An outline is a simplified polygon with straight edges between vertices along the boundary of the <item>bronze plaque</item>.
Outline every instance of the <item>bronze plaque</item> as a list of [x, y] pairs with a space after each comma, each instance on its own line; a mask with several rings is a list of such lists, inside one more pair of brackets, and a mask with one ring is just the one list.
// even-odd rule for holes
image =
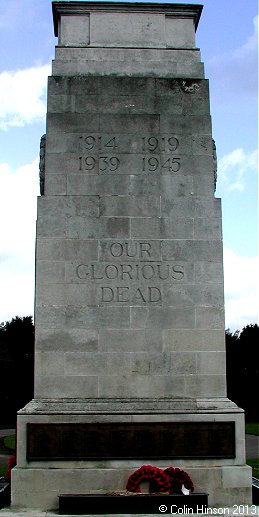
[[235, 422], [191, 422], [163, 423], [151, 422], [149, 423], [117, 423], [41, 424], [27, 424], [27, 460], [67, 460], [136, 459], [201, 458], [235, 458]]

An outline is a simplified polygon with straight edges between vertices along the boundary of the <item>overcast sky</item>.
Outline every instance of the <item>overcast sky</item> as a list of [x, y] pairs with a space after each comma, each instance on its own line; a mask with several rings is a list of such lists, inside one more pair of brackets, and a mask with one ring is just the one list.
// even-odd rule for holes
[[[258, 182], [257, 123], [258, 117], [257, 78], [258, 70], [257, 49], [258, 7], [257, 0], [205, 0], [201, 2], [193, 0], [194, 4], [203, 3], [204, 7], [197, 33], [196, 41], [205, 64], [206, 77], [210, 80], [211, 108], [213, 127], [213, 136], [216, 141], [218, 158], [218, 183], [216, 196], [222, 198], [224, 251], [226, 321], [226, 327], [233, 331], [251, 323], [258, 323]], [[9, 0], [1, 4], [0, 17], [0, 218], [1, 229], [0, 252], [0, 323], [18, 315], [22, 316], [33, 314], [34, 292], [34, 261], [36, 200], [39, 193], [38, 180], [39, 143], [41, 135], [45, 132], [46, 96], [47, 77], [50, 73], [56, 39], [53, 32], [51, 0]]]

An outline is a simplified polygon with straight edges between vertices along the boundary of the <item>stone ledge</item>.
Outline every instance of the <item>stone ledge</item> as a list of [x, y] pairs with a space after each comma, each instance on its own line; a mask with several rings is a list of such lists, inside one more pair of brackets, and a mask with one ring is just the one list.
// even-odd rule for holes
[[106, 414], [153, 414], [192, 413], [195, 411], [197, 414], [202, 413], [243, 413], [243, 410], [237, 407], [235, 403], [224, 397], [220, 398], [196, 399], [188, 398], [161, 399], [92, 399], [77, 399], [73, 398], [69, 399], [34, 399], [18, 412], [19, 415], [36, 414]]

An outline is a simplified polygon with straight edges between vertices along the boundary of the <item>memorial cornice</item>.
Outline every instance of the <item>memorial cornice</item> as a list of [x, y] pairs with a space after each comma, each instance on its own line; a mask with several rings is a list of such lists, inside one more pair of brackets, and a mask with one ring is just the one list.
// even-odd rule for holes
[[203, 6], [199, 4], [178, 4], [171, 3], [167, 4], [163, 3], [139, 2], [95, 2], [67, 0], [57, 0], [52, 3], [54, 30], [55, 36], [58, 36], [58, 23], [61, 15], [69, 15], [88, 14], [95, 11], [102, 12], [118, 12], [123, 13], [127, 12], [136, 13], [141, 13], [164, 14], [168, 16], [187, 18], [193, 18], [196, 31], [200, 18], [202, 12]]

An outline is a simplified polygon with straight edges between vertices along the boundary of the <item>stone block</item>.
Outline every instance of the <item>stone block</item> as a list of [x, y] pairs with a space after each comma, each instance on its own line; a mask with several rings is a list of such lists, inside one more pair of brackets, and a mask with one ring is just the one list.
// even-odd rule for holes
[[166, 329], [169, 328], [194, 328], [195, 324], [195, 316], [193, 308], [183, 309], [179, 308], [163, 307], [152, 307], [148, 309], [146, 321], [144, 319], [144, 324], [146, 328], [162, 328]]
[[[56, 46], [55, 51], [55, 62], [72, 62], [76, 60], [98, 62], [104, 64], [109, 61], [113, 62], [118, 61], [121, 65], [126, 61], [130, 62], [133, 66], [137, 62], [144, 64], [149, 62], [166, 63], [170, 61], [174, 63], [194, 65], [200, 65], [201, 58], [199, 48], [189, 49], [181, 49], [169, 48], [165, 49], [153, 48], [120, 48], [90, 47], [84, 48], [62, 47]], [[143, 93], [149, 81], [153, 82], [154, 78], [147, 75], [140, 77], [129, 77], [122, 75], [118, 77], [114, 76], [113, 77], [105, 76], [104, 80], [107, 87], [107, 93], [109, 93], [109, 87], [110, 82], [115, 85], [122, 95], [129, 93]], [[83, 81], [87, 82], [92, 81], [97, 85], [100, 80], [102, 85], [102, 79], [98, 76], [93, 77], [80, 75], [82, 76], [68, 77], [57, 76], [54, 78], [55, 82], [64, 82], [72, 85], [72, 92], [78, 93], [77, 84], [81, 85]], [[84, 90], [94, 94], [98, 91], [96, 87], [87, 91], [84, 84]], [[71, 90], [64, 89], [60, 93], [71, 93]], [[135, 90], [130, 89], [132, 84], [138, 85]], [[156, 93], [160, 95], [161, 88], [159, 87]], [[127, 90], [127, 83], [131, 84]], [[110, 90], [113, 94], [114, 86]], [[160, 77], [157, 81], [164, 80]], [[50, 78], [50, 84], [53, 78]], [[200, 83], [201, 89], [203, 85]]]
[[72, 15], [69, 15], [62, 17], [61, 29], [60, 31], [59, 44], [68, 46], [84, 46], [89, 45], [90, 41], [90, 14], [83, 14], [76, 17]]
[[174, 375], [182, 375], [186, 376], [195, 374], [197, 370], [197, 358], [196, 353], [193, 352], [195, 351], [185, 352], [179, 352], [173, 351], [175, 352], [171, 352], [171, 370]]
[[225, 362], [226, 360], [224, 351], [211, 351], [209, 352], [201, 351], [197, 353], [197, 370], [199, 374], [216, 375], [226, 375], [226, 369]]
[[209, 220], [205, 217], [201, 218], [195, 218], [194, 221], [194, 238], [199, 240], [202, 239], [208, 240], [211, 236], [216, 240], [218, 240], [222, 239], [222, 229], [221, 222], [218, 218], [217, 220], [210, 218]]
[[54, 375], [55, 376], [64, 376], [64, 355], [63, 351], [51, 351], [43, 352], [41, 351], [37, 352], [36, 350], [35, 357], [35, 368], [38, 376], [43, 376], [45, 375], [50, 376]]
[[160, 329], [144, 330], [133, 329], [129, 330], [125, 329], [106, 329], [104, 330], [100, 329], [99, 336], [99, 351], [120, 353], [121, 352], [140, 352], [142, 351], [147, 352], [158, 351], [162, 352], [162, 333]]
[[159, 176], [155, 177], [149, 176], [132, 175], [130, 178], [129, 189], [128, 193], [133, 197], [137, 196], [141, 196], [160, 195], [162, 192], [162, 188], [164, 177]]
[[175, 260], [190, 261], [195, 263], [201, 261], [205, 264], [211, 262], [220, 263], [222, 258], [222, 249], [219, 245], [221, 241], [213, 240], [184, 240], [177, 239], [173, 240], [166, 240], [162, 241], [161, 245], [162, 249], [162, 258], [165, 260]]
[[113, 216], [142, 217], [149, 216], [160, 217], [160, 196], [155, 196], [144, 197], [146, 198], [141, 197], [121, 196], [105, 196], [101, 197], [100, 202], [100, 215], [109, 217]]
[[81, 240], [69, 239], [61, 239], [55, 238], [54, 240], [51, 238], [37, 238], [37, 255], [38, 261], [53, 261], [55, 265], [55, 261], [70, 261], [76, 257], [80, 261], [90, 261], [98, 259], [98, 242], [93, 240], [87, 240], [79, 239]]
[[95, 375], [82, 376], [76, 375], [77, 376], [69, 375], [64, 376], [56, 375], [50, 375], [45, 373], [44, 375], [37, 375], [35, 383], [35, 398], [65, 398], [70, 397], [74, 398], [78, 397], [78, 392], [82, 398], [98, 397], [98, 377]]
[[76, 153], [50, 153], [52, 154], [46, 153], [46, 170], [49, 176], [52, 175], [59, 175], [78, 174], [80, 165], [79, 158]]
[[41, 307], [35, 306], [35, 328], [41, 327], [51, 329], [61, 329], [65, 327], [66, 323], [66, 307], [59, 307], [51, 306], [53, 307], [39, 306]]
[[54, 196], [52, 195], [59, 196], [63, 196], [67, 194], [67, 179], [65, 174], [48, 174], [48, 171], [46, 171], [45, 180], [44, 194], [47, 196], [47, 195]]
[[70, 102], [70, 111], [80, 113], [102, 113], [102, 112], [114, 114], [124, 114], [135, 113], [139, 114], [142, 113], [146, 115], [148, 113], [152, 114], [156, 111], [154, 108], [154, 101], [152, 98], [148, 97], [146, 92], [146, 95], [121, 95], [109, 97], [104, 95], [100, 96], [96, 95], [77, 95], [73, 105], [73, 99], [71, 100], [66, 98], [59, 108], [59, 104], [53, 102], [52, 111], [56, 110], [61, 112], [69, 111], [68, 106]]
[[202, 397], [205, 393], [207, 398], [214, 397], [222, 397], [226, 396], [226, 380], [225, 375], [208, 375], [207, 376], [205, 372], [204, 375], [193, 375], [185, 376], [185, 380], [186, 396], [195, 397]]
[[183, 396], [184, 389], [183, 386], [183, 380], [182, 376], [158, 375], [142, 375], [134, 374], [129, 376], [125, 375], [101, 376], [99, 378], [99, 397], [106, 397], [108, 392], [112, 397], [133, 398], [160, 398], [171, 397], [173, 392], [175, 396]]
[[67, 113], [74, 112], [76, 111], [75, 106], [75, 96], [73, 95], [61, 94], [55, 95], [51, 95], [51, 93], [48, 97], [48, 112], [51, 113]]
[[131, 237], [134, 239], [150, 239], [154, 238], [161, 239], [191, 239], [193, 236], [193, 219], [188, 217], [184, 218], [177, 218], [173, 219], [165, 218], [135, 218], [137, 217], [131, 219]]
[[[104, 328], [113, 328], [117, 329], [130, 327], [130, 307], [115, 307], [111, 306], [99, 307], [80, 307], [74, 306], [72, 307], [67, 307], [65, 314], [66, 314], [66, 323], [69, 328], [85, 328], [89, 329]], [[63, 312], [61, 308], [61, 317], [63, 320]]]
[[146, 353], [137, 352], [132, 354], [132, 373], [139, 375], [169, 375], [172, 371], [170, 354], [164, 353]]
[[106, 371], [107, 367], [107, 358], [105, 354], [86, 352], [71, 351], [64, 354], [64, 368], [65, 376], [71, 376], [78, 377], [93, 375], [93, 372], [95, 375], [99, 375]]
[[60, 197], [54, 196], [49, 196], [47, 197], [43, 196], [39, 198], [38, 209], [38, 213], [40, 217], [51, 216], [56, 216], [61, 218], [78, 216], [97, 217], [99, 216], [99, 196], [64, 196]]
[[198, 170], [196, 173], [193, 177], [193, 192], [195, 196], [200, 197], [206, 196], [213, 195], [215, 187], [214, 181], [214, 176], [213, 167], [211, 167], [207, 170], [206, 174], [203, 170], [200, 174]]
[[37, 282], [45, 285], [48, 284], [57, 284], [65, 282], [65, 263], [61, 261], [56, 262], [49, 260], [37, 260], [37, 268], [36, 272], [37, 278]]
[[96, 239], [108, 237], [111, 238], [126, 238], [130, 237], [130, 222], [129, 218], [121, 217], [101, 217], [98, 219], [93, 219], [85, 217], [80, 217], [78, 216], [68, 220], [67, 226], [68, 226], [68, 238], [91, 239]]
[[193, 29], [193, 25], [191, 19], [184, 19], [180, 20], [169, 15], [170, 16], [165, 16], [165, 25], [166, 47], [183, 48], [195, 48], [195, 34]]
[[49, 142], [52, 138], [52, 136], [58, 133], [74, 133], [79, 134], [83, 133], [87, 130], [89, 132], [96, 131], [98, 132], [100, 127], [99, 120], [99, 114], [88, 114], [66, 113], [48, 113], [47, 125], [46, 148], [46, 152], [48, 152], [48, 148]]
[[40, 237], [54, 237], [63, 238], [68, 237], [67, 230], [67, 223], [66, 219], [60, 219], [59, 217], [53, 216], [51, 217], [38, 218], [37, 223], [37, 236]]
[[185, 115], [176, 115], [173, 117], [169, 115], [164, 115], [160, 122], [160, 128], [162, 132], [169, 133], [174, 133], [191, 135], [194, 134], [211, 135], [211, 120], [209, 115], [191, 115], [193, 116]]
[[205, 284], [216, 283], [218, 280], [218, 285], [221, 285], [223, 290], [223, 287], [222, 264], [219, 262], [199, 262], [195, 263], [195, 281], [198, 283], [207, 283]]
[[[114, 96], [115, 91], [116, 93], [116, 97], [135, 96], [139, 96], [141, 95], [144, 99], [148, 95], [153, 95], [155, 86], [155, 79], [148, 77], [101, 77], [100, 80], [100, 87], [102, 91], [102, 96], [107, 99], [111, 97], [112, 99]], [[119, 60], [124, 61], [130, 53], [132, 56], [132, 49], [126, 52], [121, 49], [120, 50], [116, 49], [116, 54], [114, 54], [114, 48], [113, 50], [114, 58]], [[137, 55], [141, 61], [143, 58], [142, 54], [138, 51], [138, 55], [134, 50], [134, 59], [137, 59]], [[111, 55], [106, 53], [104, 57], [108, 60]], [[99, 50], [97, 59], [99, 60], [100, 52], [100, 48]], [[104, 56], [103, 51], [101, 56]]]
[[116, 76], [137, 77], [142, 77], [148, 75], [155, 77], [178, 78], [187, 76], [195, 80], [204, 78], [204, 65], [201, 63], [186, 63], [183, 61], [179, 62], [168, 59], [161, 61], [147, 60], [149, 61], [135, 61], [127, 58], [123, 61], [113, 60], [109, 60], [101, 62], [97, 60], [77, 59], [70, 60], [54, 61], [52, 67], [53, 75], [58, 76], [63, 75], [68, 77], [83, 74], [94, 75], [98, 77]]
[[223, 299], [223, 286], [216, 284], [199, 284], [197, 283], [192, 285], [183, 285], [163, 286], [163, 291], [167, 300], [169, 305], [173, 306], [177, 306], [178, 303], [180, 307], [181, 306], [193, 306], [191, 305], [201, 306], [222, 307]]
[[[48, 77], [48, 93], [51, 95], [74, 95], [81, 94], [83, 90], [84, 94], [92, 94], [96, 95], [99, 91], [100, 80], [98, 77], [80, 76], [67, 77], [63, 76], [55, 76], [51, 75], [53, 76]], [[91, 49], [69, 48], [62, 48], [56, 47], [56, 56], [61, 56], [61, 60], [64, 50], [66, 56], [70, 55], [72, 60], [79, 56], [83, 51], [82, 57], [84, 57], [86, 52], [87, 52]], [[89, 131], [93, 130], [93, 126], [89, 126]], [[49, 140], [48, 144], [49, 146], [50, 142]]]
[[214, 351], [212, 350], [220, 351], [224, 351], [225, 347], [224, 342], [224, 330], [217, 330], [209, 329], [211, 330], [187, 329], [167, 329], [163, 331], [163, 351], [194, 351], [192, 350], [200, 351]]
[[97, 298], [96, 287], [93, 285], [88, 286], [75, 284], [55, 284], [51, 283], [47, 284], [42, 284], [38, 283], [36, 299], [37, 306], [50, 306], [54, 305], [59, 306], [87, 306], [85, 305], [93, 306], [97, 306]]
[[67, 176], [67, 191], [68, 195], [127, 195], [131, 194], [131, 189], [130, 182], [131, 178], [128, 176], [123, 176], [109, 175], [109, 177], [94, 175], [87, 176], [83, 174], [71, 174]]
[[197, 306], [195, 310], [196, 314], [196, 328], [203, 328], [207, 329], [209, 328], [216, 329], [220, 329], [224, 328], [224, 312], [223, 308], [215, 307], [199, 307]]
[[164, 19], [164, 15], [156, 14], [156, 16], [149, 15], [146, 13], [116, 13], [116, 25], [114, 25], [114, 13], [105, 13], [105, 17], [102, 13], [95, 13], [91, 14], [91, 46], [99, 46], [120, 47], [123, 40], [123, 47], [137, 48], [146, 47], [154, 48], [165, 47]]
[[97, 352], [98, 348], [98, 332], [93, 329], [62, 328], [56, 329], [50, 329], [42, 327], [37, 327], [36, 332], [36, 342], [37, 350], [42, 351], [60, 351], [65, 352], [69, 351], [80, 352]]
[[240, 488], [251, 487], [252, 481], [251, 476], [252, 478], [252, 471], [251, 467], [247, 465], [242, 465], [238, 469], [234, 469], [230, 467], [223, 467], [222, 472], [222, 480], [223, 488]]
[[[124, 115], [116, 114], [113, 115], [109, 114], [100, 114], [100, 131], [104, 132], [117, 133], [143, 133], [158, 133], [160, 128], [160, 119], [159, 115], [153, 115], [145, 114], [147, 115], [133, 114]], [[167, 129], [164, 130], [167, 132]]]

